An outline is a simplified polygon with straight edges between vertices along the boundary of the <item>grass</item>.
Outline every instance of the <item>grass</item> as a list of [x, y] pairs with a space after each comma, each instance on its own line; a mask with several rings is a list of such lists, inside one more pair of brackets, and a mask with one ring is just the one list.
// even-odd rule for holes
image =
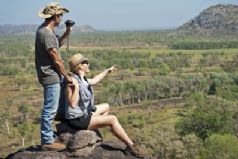
[[[135, 129], [139, 129], [141, 131], [150, 131], [155, 127], [159, 127], [157, 128], [164, 127], [173, 128], [178, 118], [178, 117], [177, 113], [184, 108], [180, 107], [169, 106], [165, 108], [161, 108], [154, 105], [147, 106], [143, 105], [142, 106], [138, 106], [134, 108], [132, 107], [134, 106], [128, 107], [115, 107], [111, 108], [111, 113], [117, 116], [121, 124], [125, 129], [128, 134], [135, 137]], [[107, 130], [109, 129], [102, 129], [102, 131], [104, 135], [104, 139], [107, 140], [111, 140], [114, 138], [112, 134]]]

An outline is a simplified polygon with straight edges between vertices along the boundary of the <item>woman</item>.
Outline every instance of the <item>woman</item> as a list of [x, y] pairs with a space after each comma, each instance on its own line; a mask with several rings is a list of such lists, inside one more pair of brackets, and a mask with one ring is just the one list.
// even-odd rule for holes
[[115, 66], [110, 67], [96, 76], [92, 79], [87, 79], [85, 76], [89, 71], [90, 73], [88, 59], [83, 56], [84, 55], [78, 54], [74, 54], [69, 60], [69, 65], [72, 73], [72, 78], [73, 84], [67, 84], [66, 89], [66, 96], [68, 103], [66, 114], [66, 118], [69, 125], [79, 130], [93, 130], [104, 127], [110, 126], [114, 135], [127, 145], [126, 151], [137, 157], [143, 158], [143, 154], [138, 147], [128, 136], [125, 131], [120, 124], [116, 116], [108, 114], [110, 109], [108, 104], [104, 103], [105, 104], [94, 105], [94, 99], [93, 90], [91, 86], [96, 84], [104, 78], [107, 74], [112, 72], [116, 70]]

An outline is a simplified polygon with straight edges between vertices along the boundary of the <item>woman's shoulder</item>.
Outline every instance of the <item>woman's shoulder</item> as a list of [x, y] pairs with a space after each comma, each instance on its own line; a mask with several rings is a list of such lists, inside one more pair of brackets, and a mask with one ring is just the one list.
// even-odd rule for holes
[[70, 76], [72, 80], [73, 84], [75, 84], [80, 85], [81, 81], [79, 76], [75, 74], [70, 74]]
[[75, 73], [69, 72], [68, 74], [70, 78], [75, 79], [77, 79], [78, 78], [76, 74]]

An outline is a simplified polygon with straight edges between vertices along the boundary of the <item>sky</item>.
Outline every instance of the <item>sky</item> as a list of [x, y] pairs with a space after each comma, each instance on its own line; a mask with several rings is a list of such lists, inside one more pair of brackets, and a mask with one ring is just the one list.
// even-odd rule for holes
[[[75, 21], [77, 25], [89, 25], [96, 29], [105, 30], [137, 29], [162, 29], [178, 27], [196, 16], [203, 10], [212, 5], [223, 4], [234, 4], [238, 5], [238, 0], [52, 0], [55, 2], [59, 3], [70, 10], [69, 13], [64, 15], [63, 20], [71, 19]], [[51, 1], [51, 0], [0, 0], [2, 2], [0, 6], [0, 25], [7, 24], [39, 24], [43, 22], [43, 19], [38, 16], [38, 11]]]

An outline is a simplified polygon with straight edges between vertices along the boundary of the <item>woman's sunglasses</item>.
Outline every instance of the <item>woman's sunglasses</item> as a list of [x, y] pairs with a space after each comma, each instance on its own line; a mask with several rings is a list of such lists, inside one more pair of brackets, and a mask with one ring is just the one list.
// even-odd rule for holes
[[82, 61], [81, 64], [88, 64], [90, 63], [86, 60], [84, 61]]

